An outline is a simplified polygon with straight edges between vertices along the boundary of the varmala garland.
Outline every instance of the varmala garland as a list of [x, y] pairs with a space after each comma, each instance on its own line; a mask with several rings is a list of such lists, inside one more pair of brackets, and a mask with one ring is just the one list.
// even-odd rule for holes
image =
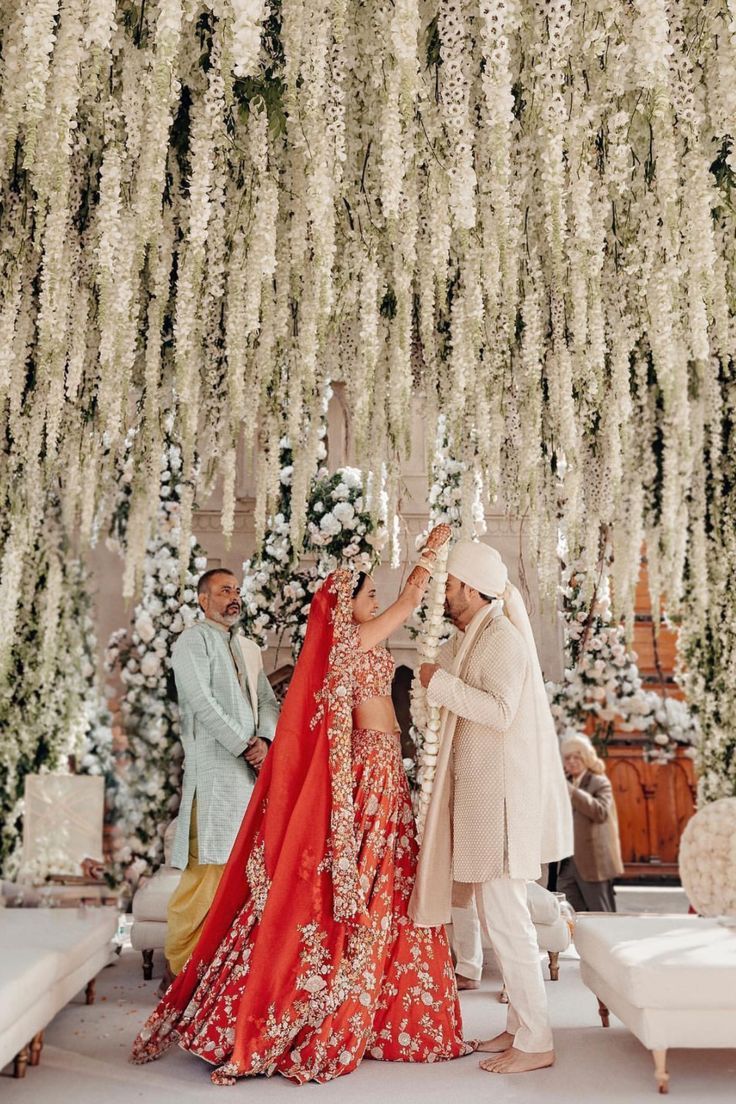
[[[421, 735], [417, 750], [418, 770], [416, 779], [418, 788], [415, 797], [415, 810], [418, 841], [422, 839], [426, 817], [432, 793], [439, 749], [440, 722], [440, 709], [427, 701], [427, 692], [416, 676], [411, 689], [411, 712], [415, 731]], [[432, 664], [436, 662], [440, 646], [444, 620], [445, 594], [447, 579], [447, 565], [450, 541], [438, 551], [428, 591], [427, 617], [417, 645], [420, 662]]]

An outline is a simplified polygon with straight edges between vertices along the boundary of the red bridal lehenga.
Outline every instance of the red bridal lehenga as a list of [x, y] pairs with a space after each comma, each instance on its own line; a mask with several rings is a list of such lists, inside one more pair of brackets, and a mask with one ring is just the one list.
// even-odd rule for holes
[[352, 707], [370, 697], [389, 693], [394, 663], [385, 648], [360, 653], [351, 602], [354, 574], [339, 570], [329, 577], [312, 602], [306, 638], [268, 755], [197, 947], [133, 1043], [132, 1060], [141, 1063], [156, 1059], [174, 1042], [215, 1066], [211, 1076], [216, 1084], [232, 1084], [238, 1077], [279, 1072], [297, 1082], [324, 1082], [353, 1070], [365, 1055], [388, 1061], [431, 1062], [461, 1057], [473, 1049], [462, 1040], [462, 1022], [452, 964], [444, 929], [415, 927], [406, 916], [415, 875], [417, 853], [412, 809], [397, 735], [352, 728]]

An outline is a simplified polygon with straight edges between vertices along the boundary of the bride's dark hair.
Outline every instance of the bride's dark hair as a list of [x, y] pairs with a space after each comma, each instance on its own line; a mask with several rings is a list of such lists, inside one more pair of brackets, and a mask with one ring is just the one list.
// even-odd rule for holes
[[352, 598], [356, 598], [360, 592], [365, 583], [366, 579], [368, 578], [368, 574], [361, 570], [358, 574], [357, 581], [354, 588], [352, 592]]

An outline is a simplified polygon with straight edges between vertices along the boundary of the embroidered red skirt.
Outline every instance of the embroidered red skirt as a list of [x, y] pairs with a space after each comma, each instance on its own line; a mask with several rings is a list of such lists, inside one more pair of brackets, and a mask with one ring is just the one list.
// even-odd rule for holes
[[[414, 819], [397, 735], [356, 729], [352, 738], [353, 795], [360, 885], [368, 910], [360, 922], [339, 925], [338, 937], [315, 886], [315, 917], [298, 926], [297, 953], [280, 954], [278, 940], [261, 919], [257, 892], [245, 905], [203, 975], [184, 1014], [172, 1021], [163, 1001], [135, 1043], [133, 1058], [139, 1062], [156, 1058], [173, 1041], [218, 1067], [211, 1075], [216, 1084], [230, 1084], [239, 1076], [280, 1073], [298, 1082], [324, 1082], [353, 1070], [365, 1055], [388, 1061], [431, 1062], [461, 1057], [472, 1049], [463, 1041], [461, 1016], [451, 958], [444, 929], [416, 928], [406, 916], [417, 864]], [[289, 1000], [266, 1005], [257, 1019], [243, 1007], [251, 958], [259, 940], [271, 944], [274, 992], [291, 994]], [[284, 934], [294, 925], [287, 908], [278, 920]], [[258, 882], [249, 861], [249, 882]]]

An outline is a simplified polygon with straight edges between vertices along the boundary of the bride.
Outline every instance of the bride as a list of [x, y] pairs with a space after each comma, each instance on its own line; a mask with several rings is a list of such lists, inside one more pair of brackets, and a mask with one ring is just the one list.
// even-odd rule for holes
[[400, 751], [398, 727], [390, 696], [394, 662], [381, 642], [405, 621], [421, 600], [435, 553], [451, 535], [447, 526], [437, 526], [398, 600], [379, 616], [373, 578], [341, 569], [330, 575], [312, 601], [306, 636], [276, 732], [197, 947], [135, 1040], [131, 1059], [140, 1063], [156, 1059], [174, 1042], [216, 1066], [211, 1076], [216, 1084], [233, 1084], [238, 1077], [279, 1072], [297, 1082], [323, 1082], [354, 1070], [366, 1053], [379, 1060], [430, 1062], [467, 1055], [451, 958], [443, 928], [415, 928], [406, 915], [417, 866], [413, 814]]

